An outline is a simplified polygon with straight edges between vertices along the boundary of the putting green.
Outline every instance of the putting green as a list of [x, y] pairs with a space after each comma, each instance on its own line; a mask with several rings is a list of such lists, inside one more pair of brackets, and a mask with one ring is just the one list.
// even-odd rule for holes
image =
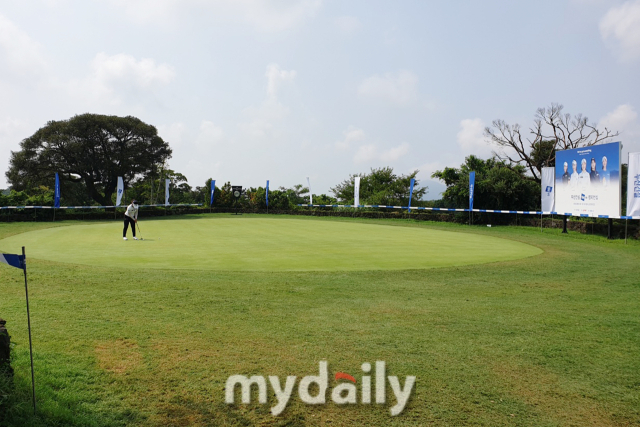
[[15, 254], [22, 245], [26, 247], [27, 257], [76, 264], [132, 268], [272, 271], [417, 269], [467, 265], [517, 259], [541, 254], [541, 249], [523, 243], [494, 237], [424, 228], [322, 220], [292, 219], [287, 217], [214, 216], [180, 219], [140, 220], [143, 241], [134, 241], [129, 230], [129, 241], [121, 240], [122, 222], [62, 226], [24, 233], [0, 240], [0, 250]]

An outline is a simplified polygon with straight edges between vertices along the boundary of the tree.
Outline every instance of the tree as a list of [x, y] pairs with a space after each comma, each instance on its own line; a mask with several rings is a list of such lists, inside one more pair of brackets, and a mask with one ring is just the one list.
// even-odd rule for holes
[[54, 173], [59, 172], [62, 190], [67, 183], [82, 183], [89, 198], [102, 205], [110, 205], [112, 196], [116, 189], [118, 176], [122, 176], [126, 187], [138, 176], [150, 174], [171, 156], [172, 152], [168, 144], [158, 135], [155, 127], [147, 124], [132, 116], [122, 117], [91, 114], [76, 115], [68, 120], [50, 122], [30, 137], [21, 142], [21, 151], [11, 152], [10, 165], [6, 177], [14, 190], [28, 190], [42, 185], [53, 187]]
[[[350, 175], [350, 177], [331, 189], [331, 190], [339, 201], [353, 203], [355, 186], [355, 177], [361, 177], [360, 186], [360, 204], [381, 205], [407, 205], [409, 200], [410, 184], [411, 179], [414, 179], [419, 171], [417, 170], [408, 175], [396, 175], [391, 167], [384, 167], [377, 169], [372, 168], [370, 174], [360, 174]], [[417, 179], [416, 178], [412, 198], [419, 201], [426, 193], [429, 187], [420, 187]]]
[[[309, 204], [310, 202], [309, 192], [309, 188], [305, 187], [301, 184], [296, 184], [291, 188], [279, 187], [279, 190], [285, 194], [291, 204], [295, 205], [300, 204]], [[305, 197], [304, 194], [308, 194]]]
[[510, 125], [500, 119], [494, 120], [491, 127], [485, 127], [485, 136], [498, 147], [498, 151], [494, 152], [495, 156], [510, 163], [524, 165], [536, 182], [540, 182], [541, 168], [555, 165], [555, 151], [595, 145], [614, 137], [620, 134], [605, 128], [599, 130], [595, 124], [589, 124], [587, 117], [580, 114], [573, 116], [563, 113], [563, 106], [553, 102], [550, 107], [538, 109], [534, 119], [534, 124], [529, 130], [529, 137], [524, 136], [520, 124]]
[[433, 173], [432, 177], [444, 181], [447, 187], [443, 194], [443, 200], [445, 207], [454, 208], [469, 208], [469, 172], [475, 171], [474, 206], [486, 209], [527, 210], [534, 210], [539, 206], [541, 189], [539, 183], [535, 182], [533, 178], [526, 175], [526, 168], [521, 165], [508, 164], [504, 161], [494, 158], [484, 160], [472, 155], [466, 158], [464, 163], [458, 168], [447, 168]]

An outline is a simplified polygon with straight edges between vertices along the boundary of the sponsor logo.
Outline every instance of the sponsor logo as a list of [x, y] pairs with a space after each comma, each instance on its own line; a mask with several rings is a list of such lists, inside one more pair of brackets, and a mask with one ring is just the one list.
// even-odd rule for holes
[[[370, 373], [372, 368], [371, 363], [362, 363], [361, 368], [363, 373], [359, 390], [356, 378], [347, 373], [337, 372], [334, 377], [335, 381], [343, 381], [334, 386], [330, 392], [330, 398], [337, 405], [352, 404], [371, 404], [374, 399], [376, 404], [385, 404], [387, 400], [387, 381], [395, 397], [396, 404], [390, 408], [390, 414], [395, 417], [403, 411], [411, 395], [416, 378], [415, 376], [406, 376], [403, 387], [397, 376], [386, 376], [386, 362], [376, 360], [374, 375], [365, 375]], [[227, 379], [225, 387], [225, 403], [234, 405], [236, 389], [240, 387], [241, 402], [248, 405], [251, 401], [251, 391], [256, 390], [259, 404], [267, 404], [267, 381], [264, 376], [256, 375], [249, 377], [242, 375], [232, 375]], [[298, 383], [298, 395], [301, 401], [310, 405], [326, 404], [329, 385], [328, 361], [319, 361], [319, 374], [302, 377]], [[268, 381], [275, 395], [276, 403], [271, 409], [272, 416], [277, 416], [284, 411], [292, 395], [297, 380], [297, 376], [287, 376], [283, 384], [278, 376], [268, 376]]]
[[553, 191], [553, 187], [551, 186], [547, 186], [545, 190], [545, 192], [546, 192], [548, 196], [550, 196], [552, 191]]

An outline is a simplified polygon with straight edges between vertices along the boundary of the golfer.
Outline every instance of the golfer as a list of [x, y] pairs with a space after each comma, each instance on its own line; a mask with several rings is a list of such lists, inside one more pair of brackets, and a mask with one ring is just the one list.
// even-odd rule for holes
[[128, 240], [126, 236], [129, 225], [131, 225], [134, 240], [138, 240], [136, 236], [136, 229], [135, 224], [137, 223], [138, 211], [138, 205], [135, 199], [130, 202], [132, 203], [125, 209], [124, 217], [123, 240]]

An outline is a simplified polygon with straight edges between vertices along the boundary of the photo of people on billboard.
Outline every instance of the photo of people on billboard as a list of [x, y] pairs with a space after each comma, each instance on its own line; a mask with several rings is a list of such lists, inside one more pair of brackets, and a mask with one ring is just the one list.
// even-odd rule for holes
[[556, 212], [561, 213], [570, 213], [574, 215], [580, 215], [587, 214], [591, 216], [605, 215], [614, 216], [619, 216], [621, 195], [620, 186], [620, 142], [611, 143], [560, 151], [556, 152], [555, 180], [556, 184]]

